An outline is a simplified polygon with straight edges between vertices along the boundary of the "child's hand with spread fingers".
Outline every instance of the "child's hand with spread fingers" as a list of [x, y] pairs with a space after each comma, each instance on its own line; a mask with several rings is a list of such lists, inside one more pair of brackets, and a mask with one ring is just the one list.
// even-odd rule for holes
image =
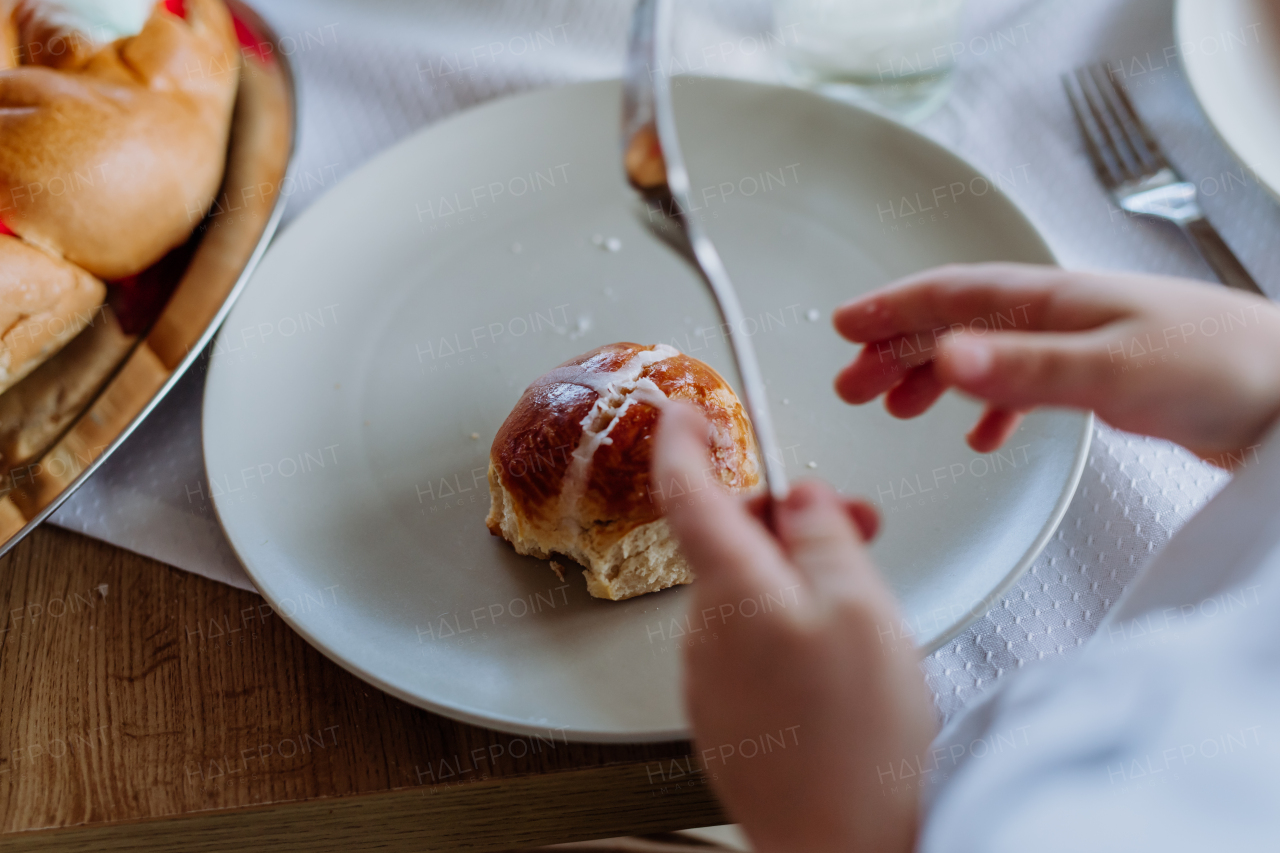
[[988, 409], [968, 438], [980, 453], [995, 450], [1016, 427], [1021, 412], [1043, 405], [1090, 409], [1116, 428], [1175, 441], [1209, 460], [1222, 461], [1257, 442], [1280, 415], [1280, 308], [1260, 297], [1199, 282], [1149, 276], [1073, 272], [1054, 268], [1007, 264], [942, 267], [913, 276], [842, 306], [833, 317], [838, 332], [865, 348], [836, 379], [837, 392], [849, 403], [865, 403], [883, 394], [888, 412], [906, 419], [923, 413], [951, 386], [988, 403]]

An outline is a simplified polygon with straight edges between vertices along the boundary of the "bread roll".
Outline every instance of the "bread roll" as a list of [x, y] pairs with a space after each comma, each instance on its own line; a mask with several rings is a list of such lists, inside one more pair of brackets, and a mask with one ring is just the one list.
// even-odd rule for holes
[[[187, 239], [220, 187], [238, 78], [239, 56], [231, 16], [221, 0], [185, 0], [185, 19], [157, 4], [140, 34], [68, 57], [60, 54], [55, 66], [24, 64], [0, 71], [0, 221], [25, 240], [71, 262], [107, 281], [137, 274]], [[31, 44], [52, 44], [60, 30], [28, 2], [13, 10], [6, 28], [13, 31], [15, 15], [20, 49], [33, 54]], [[15, 39], [13, 33], [0, 33], [0, 41]]]
[[13, 237], [0, 234], [0, 394], [20, 380], [94, 320], [105, 296], [105, 285], [82, 269], [52, 256]]
[[619, 343], [595, 349], [550, 371], [530, 385], [494, 438], [488, 470], [491, 506], [486, 522], [491, 533], [506, 538], [519, 553], [546, 559], [560, 554], [582, 563], [589, 593], [598, 598], [620, 600], [692, 581], [694, 575], [680, 553], [654, 498], [664, 493], [670, 500], [711, 483], [653, 484], [650, 473], [653, 439], [663, 407], [675, 399], [698, 405], [709, 421], [711, 444], [707, 477], [738, 493], [752, 489], [759, 483], [759, 461], [755, 439], [747, 416], [730, 386], [709, 366], [670, 347]]

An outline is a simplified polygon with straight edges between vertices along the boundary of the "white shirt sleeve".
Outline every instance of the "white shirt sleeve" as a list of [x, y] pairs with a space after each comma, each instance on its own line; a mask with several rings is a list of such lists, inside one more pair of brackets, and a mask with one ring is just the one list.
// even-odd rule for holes
[[1228, 486], [1158, 553], [1088, 642], [1073, 656], [1020, 673], [942, 731], [923, 767], [928, 778], [920, 849], [929, 853], [1025, 851], [1125, 851], [1280, 850], [1280, 433], [1278, 429]]

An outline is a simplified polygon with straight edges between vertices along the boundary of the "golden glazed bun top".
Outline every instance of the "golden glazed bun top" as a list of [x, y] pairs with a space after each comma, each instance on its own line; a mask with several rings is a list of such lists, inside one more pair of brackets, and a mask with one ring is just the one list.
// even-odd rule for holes
[[0, 222], [26, 241], [74, 263], [101, 278], [113, 281], [140, 272], [186, 240], [217, 192], [221, 180], [238, 77], [239, 55], [232, 19], [222, 0], [190, 0], [172, 4], [184, 17], [156, 4], [140, 34], [98, 47], [87, 39], [68, 38], [56, 20], [41, 16], [38, 3], [0, 1], [0, 145]]
[[[524, 522], [545, 527], [609, 530], [619, 536], [662, 515], [653, 499], [661, 490], [650, 478], [653, 439], [664, 405], [675, 399], [700, 407], [710, 424], [710, 468], [708, 474], [733, 491], [748, 490], [759, 482], [759, 466], [755, 440], [748, 418], [732, 389], [713, 368], [668, 346], [618, 343], [597, 348], [548, 372], [529, 386], [495, 437], [490, 458]], [[688, 488], [690, 484], [666, 485], [667, 492]]]

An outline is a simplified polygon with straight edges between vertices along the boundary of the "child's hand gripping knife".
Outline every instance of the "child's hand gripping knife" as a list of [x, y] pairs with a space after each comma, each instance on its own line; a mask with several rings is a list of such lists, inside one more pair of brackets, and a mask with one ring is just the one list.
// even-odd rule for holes
[[900, 622], [896, 604], [862, 546], [878, 525], [875, 510], [863, 502], [847, 503], [821, 482], [799, 483], [772, 515], [774, 534], [762, 521], [763, 503], [747, 504], [726, 494], [708, 474], [707, 425], [696, 411], [673, 406], [662, 416], [654, 472], [661, 495], [683, 495], [664, 504], [667, 517], [698, 578], [692, 589], [691, 618], [706, 626], [708, 639], [686, 648], [685, 692], [699, 756], [731, 817], [742, 825], [759, 853], [906, 852], [914, 846], [919, 779], [902, 780], [897, 769], [925, 755], [935, 730], [931, 703], [912, 643], [895, 640]]

